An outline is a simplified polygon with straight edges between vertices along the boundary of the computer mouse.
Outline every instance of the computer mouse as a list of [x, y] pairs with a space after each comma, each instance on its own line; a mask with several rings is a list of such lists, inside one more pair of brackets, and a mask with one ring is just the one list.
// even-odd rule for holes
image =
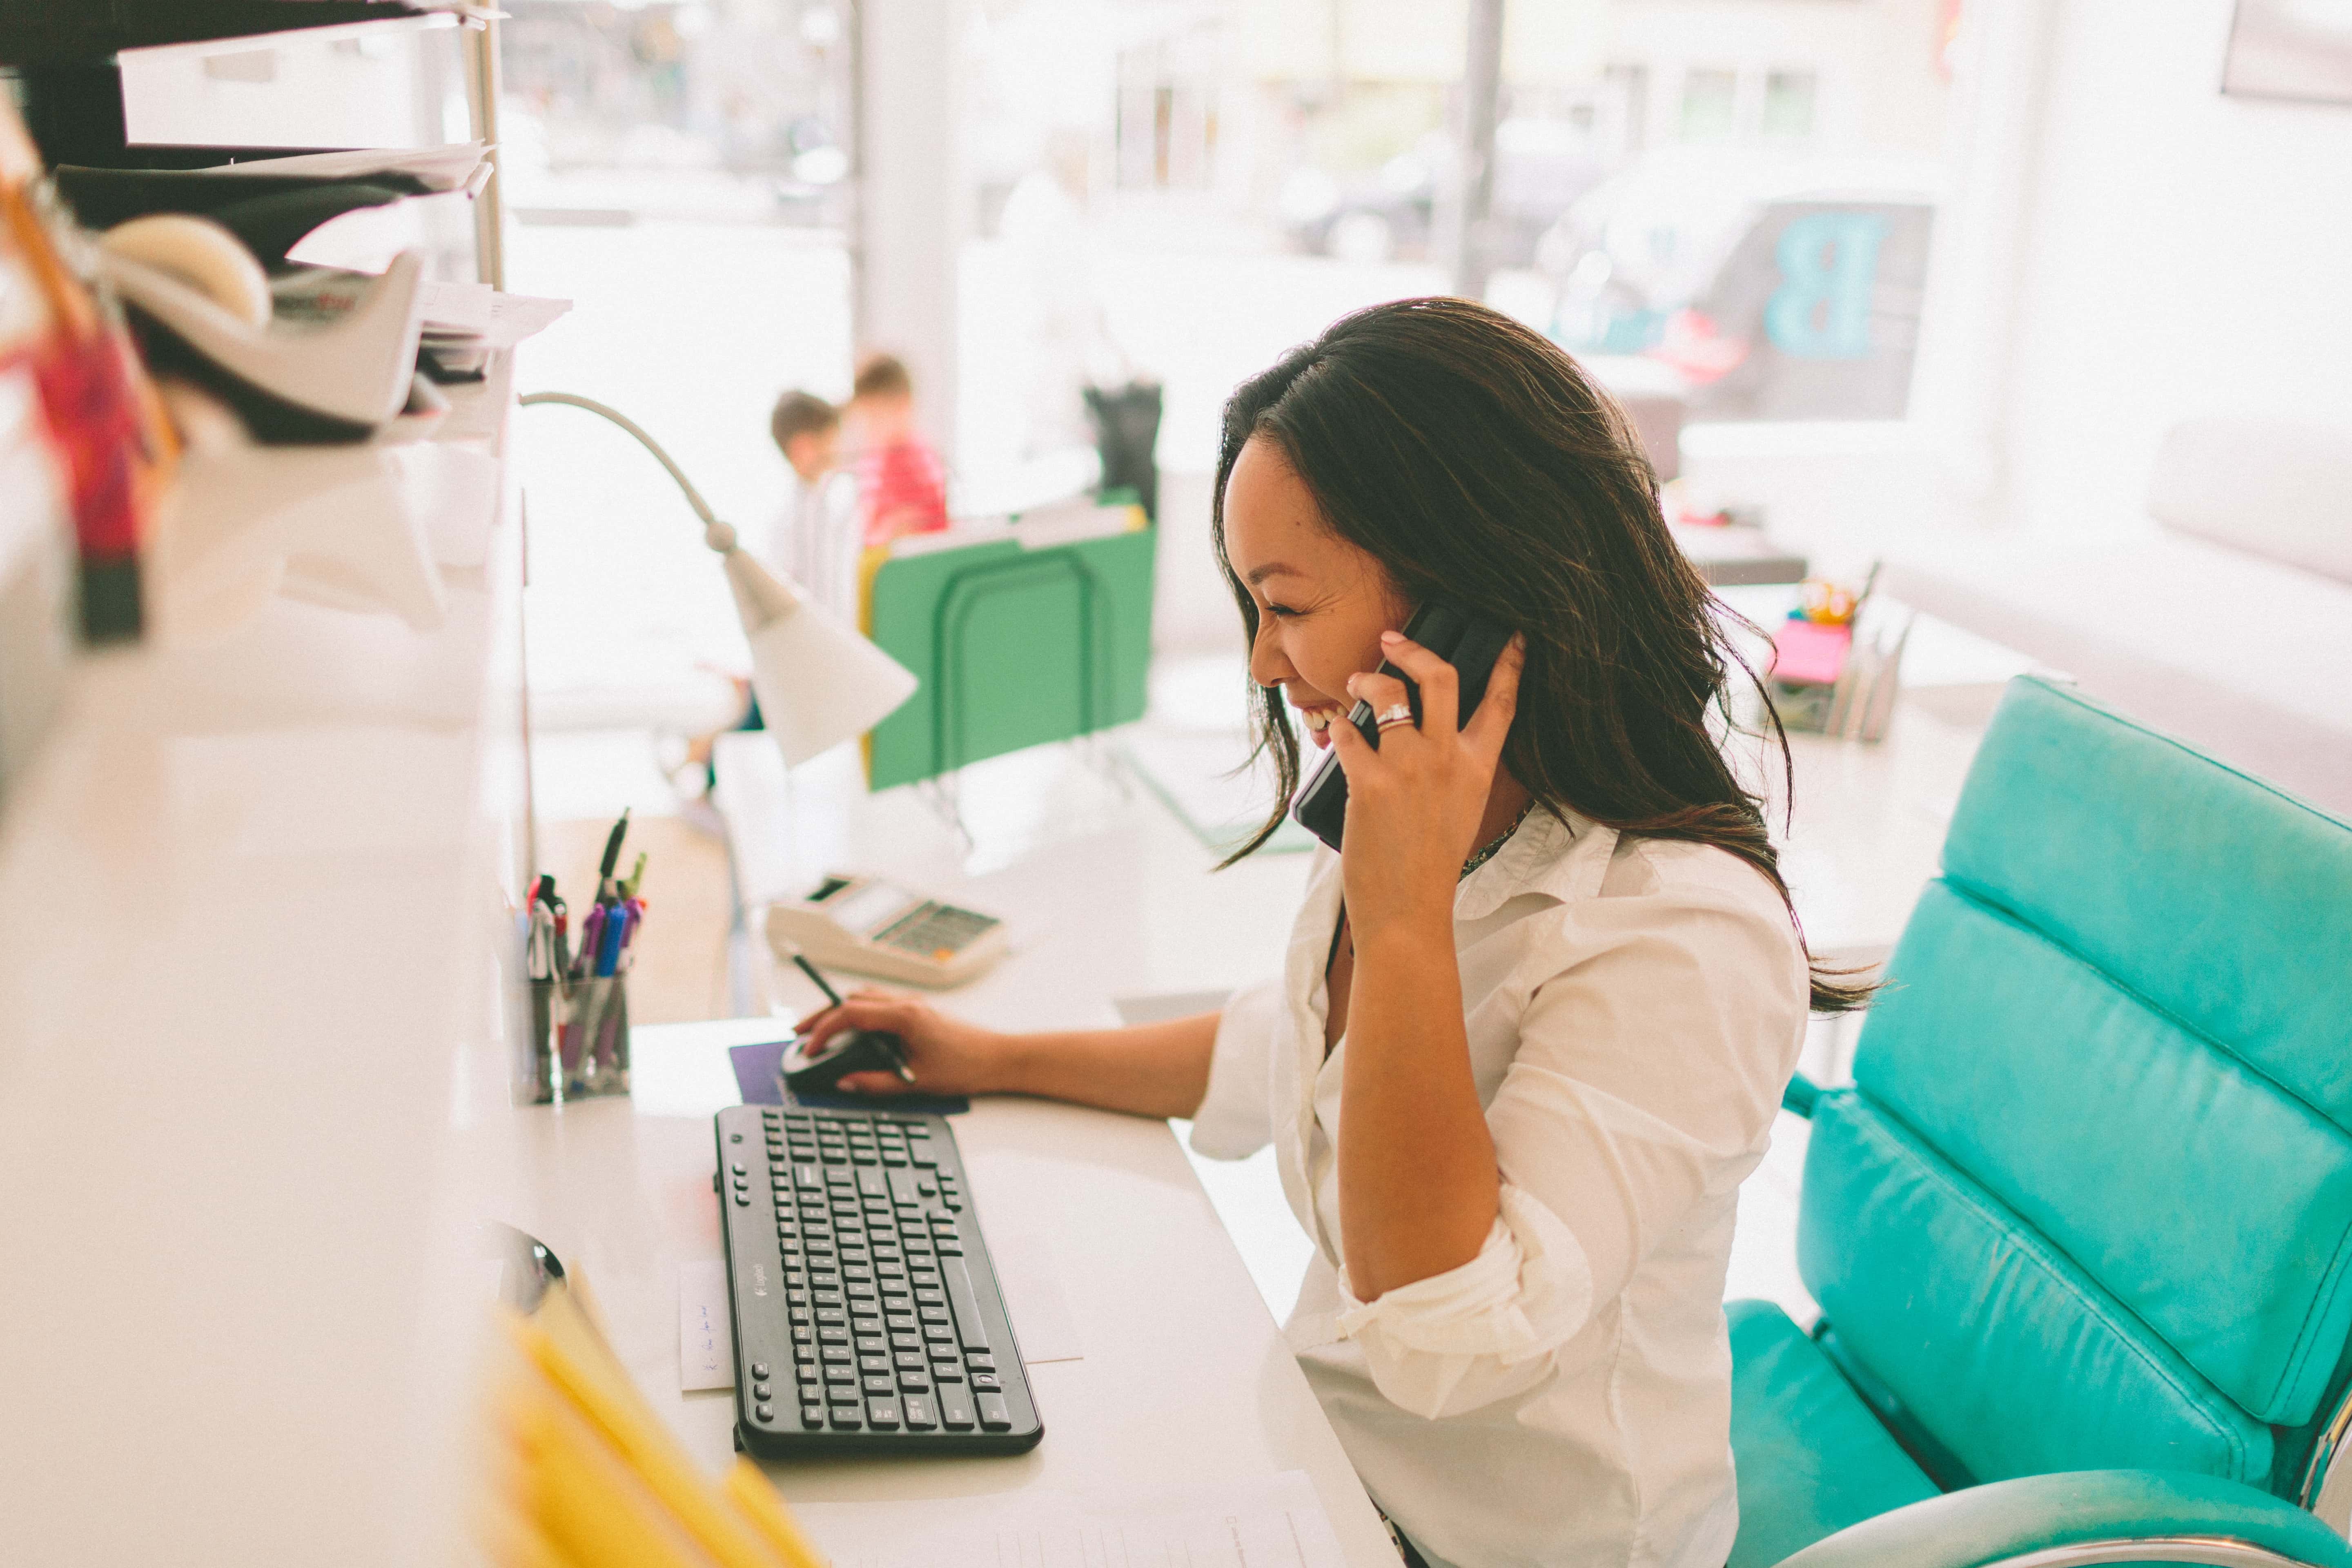
[[813, 1058], [803, 1055], [797, 1047], [782, 1059], [779, 1072], [785, 1088], [793, 1093], [838, 1093], [840, 1079], [859, 1072], [888, 1072], [911, 1084], [913, 1076], [907, 1065], [903, 1038], [889, 1031], [852, 1029], [835, 1036], [821, 1054]]

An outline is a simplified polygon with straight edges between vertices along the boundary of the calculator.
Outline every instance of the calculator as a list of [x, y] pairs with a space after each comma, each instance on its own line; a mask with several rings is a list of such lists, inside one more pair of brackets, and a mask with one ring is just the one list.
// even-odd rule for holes
[[803, 897], [770, 906], [766, 934], [779, 959], [788, 961], [796, 951], [818, 963], [902, 982], [932, 986], [955, 986], [989, 968], [1009, 951], [1002, 919], [926, 896], [879, 879], [836, 873], [828, 875]]

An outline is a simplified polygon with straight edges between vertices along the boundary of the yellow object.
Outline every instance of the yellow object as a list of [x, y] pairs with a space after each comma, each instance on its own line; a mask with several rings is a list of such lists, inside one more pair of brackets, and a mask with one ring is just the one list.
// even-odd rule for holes
[[1826, 579], [1808, 578], [1801, 585], [1801, 612], [1805, 619], [1817, 625], [1843, 626], [1852, 624], [1859, 605], [1859, 596], [1853, 589]]
[[824, 1568], [824, 1560], [809, 1542], [757, 1466], [750, 1460], [739, 1458], [722, 1482], [725, 1492], [772, 1546], [780, 1560], [793, 1568]]
[[502, 1568], [823, 1568], [823, 1563], [755, 1466], [740, 1460], [719, 1486], [706, 1479], [637, 1392], [581, 1300], [566, 1284], [551, 1288], [530, 1317], [504, 1312], [505, 1340], [513, 1352], [498, 1404], [501, 1462], [490, 1468], [499, 1493], [489, 1500], [478, 1529], [487, 1556]]

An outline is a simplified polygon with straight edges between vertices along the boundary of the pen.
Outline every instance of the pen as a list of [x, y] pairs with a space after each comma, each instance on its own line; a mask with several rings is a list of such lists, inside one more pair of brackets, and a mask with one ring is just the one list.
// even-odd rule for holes
[[592, 968], [600, 950], [603, 928], [607, 917], [605, 906], [600, 904], [591, 909], [584, 918], [580, 942], [572, 969], [574, 978], [582, 977]]
[[608, 977], [614, 973], [618, 962], [627, 922], [627, 909], [625, 905], [615, 904], [606, 908], [596, 944], [593, 973], [598, 977]]
[[793, 961], [817, 986], [825, 996], [832, 1006], [837, 1008], [845, 1005], [844, 1000], [822, 973], [800, 952], [793, 954]]
[[625, 807], [610, 833], [600, 867], [597, 899], [600, 905], [610, 896], [612, 880], [628, 826], [630, 811]]

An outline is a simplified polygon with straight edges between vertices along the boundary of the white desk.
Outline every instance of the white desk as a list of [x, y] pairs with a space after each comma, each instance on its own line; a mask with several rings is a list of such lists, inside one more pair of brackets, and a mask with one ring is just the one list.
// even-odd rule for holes
[[[766, 1467], [787, 1501], [866, 1500], [1218, 1482], [1297, 1468], [1310, 1475], [1351, 1564], [1392, 1566], [1396, 1559], [1371, 1506], [1167, 1124], [1028, 1100], [983, 1100], [954, 1122], [985, 1233], [994, 1241], [1024, 1230], [1045, 1237], [1085, 1355], [1028, 1369], [1047, 1433], [1038, 1448], [1020, 1458], [864, 1459], [771, 1463]], [[635, 1098], [514, 1111], [518, 1142], [500, 1215], [531, 1231], [584, 1275], [635, 1382], [713, 1471], [731, 1456], [732, 1393], [678, 1393], [678, 1265], [720, 1257], [711, 1114], [738, 1098], [725, 1047], [775, 1036], [771, 1019], [640, 1027], [635, 1034]]]

